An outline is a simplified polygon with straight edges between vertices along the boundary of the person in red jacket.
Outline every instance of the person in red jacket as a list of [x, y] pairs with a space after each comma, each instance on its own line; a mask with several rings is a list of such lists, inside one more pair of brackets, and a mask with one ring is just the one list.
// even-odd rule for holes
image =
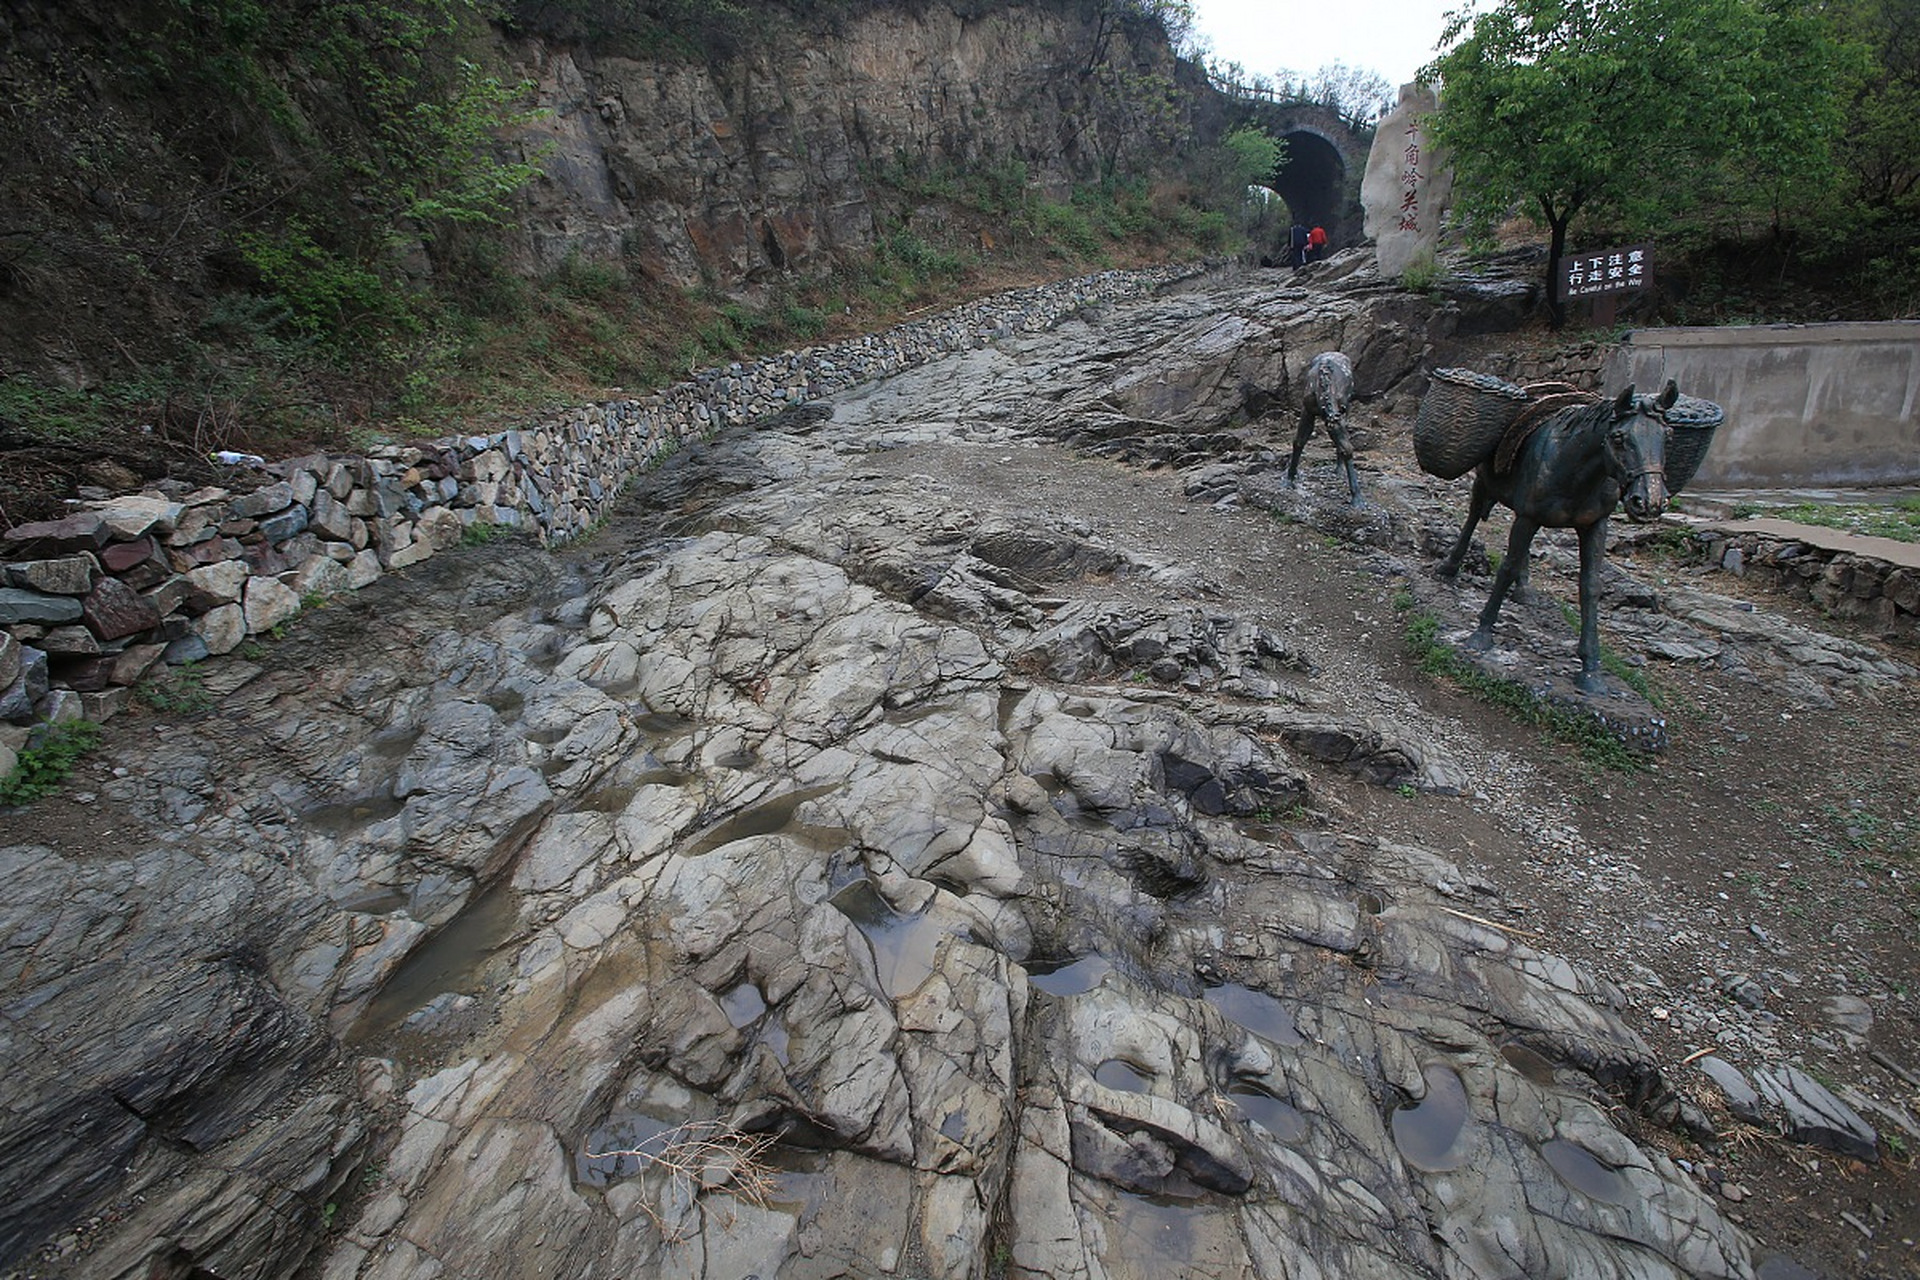
[[1322, 257], [1329, 241], [1323, 226], [1315, 225], [1308, 234], [1308, 259], [1317, 260]]

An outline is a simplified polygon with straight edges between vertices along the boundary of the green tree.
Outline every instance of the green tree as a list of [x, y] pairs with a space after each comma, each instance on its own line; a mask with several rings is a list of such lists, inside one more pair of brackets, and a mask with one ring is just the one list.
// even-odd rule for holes
[[1285, 93], [1300, 100], [1318, 103], [1334, 111], [1353, 129], [1366, 129], [1395, 103], [1395, 88], [1376, 72], [1336, 61], [1324, 65], [1310, 77], [1284, 68], [1277, 75]]
[[1832, 276], [1850, 281], [1855, 296], [1868, 299], [1884, 314], [1911, 316], [1920, 308], [1920, 146], [1915, 146], [1920, 109], [1920, 9], [1909, 0], [1834, 0], [1829, 13], [1862, 55], [1862, 73], [1852, 92], [1837, 158], [1846, 178], [1846, 196], [1826, 203], [1820, 232], [1807, 251]]
[[1229, 175], [1234, 186], [1241, 190], [1252, 185], [1271, 185], [1275, 173], [1286, 153], [1286, 141], [1274, 137], [1261, 127], [1249, 124], [1240, 126], [1231, 131], [1222, 142], [1228, 155]]
[[1190, 39], [1193, 19], [1191, 0], [1093, 0], [1084, 62], [1079, 72], [1095, 108], [1081, 120], [1073, 137], [1086, 136], [1099, 159], [1101, 184], [1109, 186], [1150, 171], [1162, 157], [1187, 144], [1191, 130], [1192, 99], [1175, 77], [1172, 65], [1153, 53], [1156, 44], [1176, 48]]
[[1842, 32], [1859, 45], [1866, 63], [1850, 104], [1840, 154], [1858, 199], [1871, 208], [1920, 212], [1920, 146], [1915, 145], [1920, 117], [1920, 10], [1908, 0], [1838, 0], [1831, 11]]
[[1452, 14], [1441, 43], [1452, 46], [1426, 73], [1441, 84], [1441, 106], [1432, 128], [1433, 139], [1454, 156], [1457, 208], [1470, 219], [1488, 224], [1532, 203], [1551, 235], [1547, 288], [1553, 324], [1565, 322], [1557, 280], [1570, 224], [1581, 214], [1635, 232], [1657, 227], [1707, 201], [1779, 195], [1783, 178], [1831, 153], [1845, 58], [1843, 46], [1811, 0], [1503, 0], [1489, 12]]

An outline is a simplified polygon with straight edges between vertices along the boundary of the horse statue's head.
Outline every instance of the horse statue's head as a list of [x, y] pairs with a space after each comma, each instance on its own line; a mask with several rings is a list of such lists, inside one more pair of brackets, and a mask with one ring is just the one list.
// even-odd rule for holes
[[1668, 428], [1663, 417], [1680, 396], [1675, 381], [1669, 380], [1659, 396], [1639, 396], [1630, 383], [1611, 404], [1611, 420], [1606, 434], [1605, 449], [1608, 472], [1621, 491], [1621, 500], [1630, 519], [1640, 523], [1658, 519], [1669, 500], [1665, 472]]

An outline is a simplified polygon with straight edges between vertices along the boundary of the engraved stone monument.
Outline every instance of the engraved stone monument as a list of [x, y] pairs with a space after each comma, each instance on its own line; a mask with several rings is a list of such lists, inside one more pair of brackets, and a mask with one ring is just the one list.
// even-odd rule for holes
[[1397, 280], [1416, 262], [1431, 261], [1437, 245], [1440, 225], [1450, 202], [1453, 174], [1444, 156], [1434, 152], [1428, 140], [1428, 117], [1438, 108], [1438, 99], [1432, 88], [1418, 83], [1401, 86], [1398, 104], [1380, 121], [1369, 156], [1361, 188], [1365, 234], [1375, 241], [1380, 273]]

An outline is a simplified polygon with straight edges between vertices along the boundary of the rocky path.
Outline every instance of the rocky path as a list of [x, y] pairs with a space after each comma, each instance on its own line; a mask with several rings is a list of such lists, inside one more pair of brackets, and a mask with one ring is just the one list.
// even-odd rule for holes
[[[1371, 290], [1258, 279], [1197, 286], [918, 369], [692, 447], [644, 479], [598, 538], [554, 557], [524, 543], [454, 552], [315, 613], [262, 654], [205, 668], [205, 713], [116, 720], [106, 757], [64, 797], [8, 821], [0, 1033], [8, 1046], [0, 1250], [17, 1276], [608, 1277], [1904, 1276], [1914, 1274], [1913, 807], [1912, 660], [1825, 632], [1648, 548], [1618, 562], [1604, 630], [1650, 673], [1674, 744], [1653, 770], [1617, 774], [1420, 672], [1403, 637], [1410, 616], [1430, 612], [1443, 638], [1476, 611], [1485, 578], [1443, 590], [1425, 571], [1463, 496], [1410, 470], [1400, 381], [1445, 326]], [[1338, 346], [1385, 396], [1360, 434], [1370, 506], [1351, 512], [1319, 441], [1299, 494], [1277, 489], [1291, 383], [1314, 352]], [[1545, 539], [1534, 607], [1516, 610], [1513, 665], [1571, 661], [1553, 594], [1570, 594], [1569, 548]]]

